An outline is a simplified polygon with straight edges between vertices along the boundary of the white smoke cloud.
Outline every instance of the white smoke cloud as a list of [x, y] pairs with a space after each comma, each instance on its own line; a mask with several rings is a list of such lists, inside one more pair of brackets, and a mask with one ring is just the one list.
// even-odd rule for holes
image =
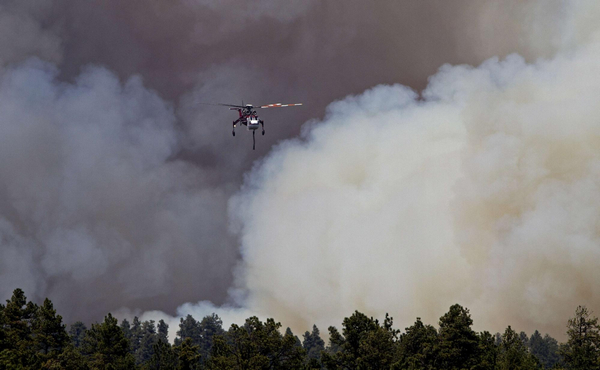
[[562, 336], [564, 324], [577, 304], [600, 305], [598, 287], [600, 255], [600, 155], [597, 150], [600, 133], [600, 110], [596, 101], [600, 95], [600, 48], [598, 26], [600, 7], [590, 1], [566, 10], [573, 16], [564, 28], [572, 30], [556, 57], [529, 64], [515, 54], [503, 60], [491, 59], [477, 67], [447, 65], [432, 77], [422, 99], [403, 86], [382, 86], [332, 104], [324, 121], [308, 127], [303, 138], [279, 144], [247, 177], [244, 188], [230, 203], [234, 222], [240, 222], [243, 266], [239, 285], [247, 291], [246, 309], [275, 317], [300, 331], [315, 323], [323, 326], [335, 324], [355, 309], [380, 317], [389, 311], [401, 325], [409, 325], [417, 315], [433, 323], [456, 301], [471, 308], [478, 329], [501, 330], [510, 324], [524, 330], [538, 329]]

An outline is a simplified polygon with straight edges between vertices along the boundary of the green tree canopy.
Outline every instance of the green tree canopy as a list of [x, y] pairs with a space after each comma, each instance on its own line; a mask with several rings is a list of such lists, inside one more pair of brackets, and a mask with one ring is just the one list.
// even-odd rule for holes
[[73, 344], [76, 348], [80, 348], [83, 343], [83, 340], [85, 336], [87, 329], [86, 325], [82, 322], [78, 321], [73, 324], [70, 327], [69, 331], [69, 335]]
[[142, 322], [142, 335], [140, 341], [139, 347], [134, 354], [136, 360], [136, 364], [141, 364], [147, 361], [151, 358], [154, 353], [154, 346], [158, 340], [154, 320], [151, 320]]
[[168, 329], [169, 327], [164, 320], [160, 319], [157, 326], [157, 331], [158, 339], [164, 341], [162, 342], [168, 343]]
[[132, 369], [135, 365], [135, 360], [133, 356], [129, 351], [129, 343], [118, 325], [118, 321], [109, 313], [105, 318], [104, 323], [94, 324], [86, 333], [81, 351], [89, 358], [90, 367], [93, 369]]
[[529, 353], [528, 349], [518, 333], [517, 334], [509, 325], [502, 337], [502, 341], [500, 345], [500, 350], [498, 360], [498, 370], [504, 370], [523, 369], [521, 370], [537, 369], [540, 367], [536, 358]]
[[449, 312], [442, 316], [439, 321], [438, 342], [439, 348], [437, 352], [438, 359], [437, 366], [441, 369], [460, 369], [473, 367], [479, 361], [479, 338], [476, 332], [471, 329], [473, 322], [470, 316], [469, 310], [457, 304], [451, 306]]
[[529, 347], [531, 352], [540, 362], [545, 369], [550, 369], [556, 366], [560, 362], [559, 347], [557, 340], [551, 337], [547, 333], [544, 337], [536, 330], [531, 336], [529, 340]]
[[411, 327], [406, 328], [406, 331], [400, 337], [398, 349], [397, 361], [394, 365], [394, 369], [406, 369], [410, 370], [423, 369], [436, 369], [435, 364], [437, 357], [438, 343], [438, 334], [436, 330], [433, 326], [424, 324], [419, 317]]
[[490, 332], [484, 331], [478, 335], [479, 339], [478, 341], [479, 345], [478, 352], [479, 354], [477, 363], [471, 368], [474, 370], [492, 370], [496, 369], [499, 347], [496, 343], [495, 335], [494, 337]]
[[567, 331], [568, 340], [562, 348], [560, 352], [568, 369], [580, 370], [595, 370], [600, 369], [600, 328], [597, 317], [593, 317], [589, 311], [585, 306], [578, 306], [574, 317], [568, 320]]
[[241, 326], [233, 324], [224, 336], [218, 335], [214, 337], [214, 343], [212, 355], [208, 362], [210, 368], [219, 369], [279, 369], [302, 368], [305, 350], [297, 346], [296, 337], [289, 335], [282, 335], [279, 331], [281, 324], [269, 319], [264, 323], [256, 317], [251, 317]]
[[199, 346], [194, 344], [192, 338], [188, 337], [174, 347], [174, 352], [177, 357], [178, 361], [178, 370], [195, 370], [200, 368], [201, 362], [200, 350]]
[[0, 368], [24, 368], [39, 367], [39, 359], [36, 352], [33, 339], [33, 322], [36, 318], [38, 307], [31, 302], [28, 302], [24, 293], [21, 289], [15, 289], [12, 296], [0, 310], [0, 321], [3, 330], [0, 335]]
[[62, 322], [62, 317], [57, 315], [52, 303], [47, 297], [38, 309], [35, 316], [32, 321], [32, 330], [34, 341], [34, 347], [36, 351], [41, 358], [43, 362], [57, 357], [69, 343], [69, 337], [66, 331], [66, 327]]
[[383, 325], [379, 324], [378, 320], [369, 317], [355, 310], [355, 313], [349, 317], [344, 319], [342, 331], [343, 335], [332, 327], [330, 329], [330, 338], [331, 346], [339, 349], [334, 353], [323, 353], [321, 361], [329, 369], [356, 369], [379, 368], [388, 368], [392, 365], [393, 361], [395, 341], [397, 332], [392, 329], [392, 320], [387, 314]]
[[308, 359], [314, 359], [319, 360], [321, 357], [321, 352], [325, 350], [325, 344], [324, 340], [320, 336], [320, 332], [316, 325], [313, 325], [312, 332], [306, 331], [303, 337], [303, 348], [307, 351]]

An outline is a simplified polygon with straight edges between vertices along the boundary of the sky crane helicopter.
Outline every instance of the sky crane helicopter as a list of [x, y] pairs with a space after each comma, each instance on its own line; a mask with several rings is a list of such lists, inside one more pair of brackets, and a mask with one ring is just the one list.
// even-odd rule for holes
[[281, 107], [301, 106], [303, 103], [289, 104], [284, 104], [278, 103], [258, 106], [254, 106], [250, 104], [243, 105], [243, 102], [242, 105], [222, 104], [211, 104], [216, 105], [229, 107], [229, 110], [237, 110], [239, 114], [239, 118], [233, 122], [233, 126], [232, 135], [235, 136], [235, 129], [238, 124], [246, 126], [249, 131], [252, 131], [253, 139], [253, 150], [255, 150], [255, 132], [260, 126], [262, 129], [262, 135], [265, 135], [264, 125], [264, 121], [260, 119], [257, 114], [256, 109], [276, 108]]

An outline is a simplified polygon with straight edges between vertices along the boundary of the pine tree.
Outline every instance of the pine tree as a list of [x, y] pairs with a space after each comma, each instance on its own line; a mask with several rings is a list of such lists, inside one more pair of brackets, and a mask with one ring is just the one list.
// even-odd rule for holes
[[243, 327], [233, 324], [225, 336], [218, 335], [214, 337], [213, 351], [207, 363], [208, 368], [220, 369], [224, 368], [231, 369], [258, 369], [269, 368], [273, 369], [302, 368], [305, 353], [302, 348], [296, 346], [296, 340], [294, 336], [286, 335], [282, 336], [279, 331], [281, 324], [269, 319], [263, 323], [256, 316], [247, 319]]
[[313, 325], [312, 332], [306, 331], [303, 337], [303, 348], [307, 351], [307, 355], [309, 359], [314, 359], [319, 360], [321, 357], [321, 352], [325, 350], [325, 344], [323, 340], [320, 336], [320, 332], [316, 325]]
[[104, 322], [99, 324], [93, 324], [90, 330], [86, 332], [82, 348], [82, 353], [88, 357], [91, 368], [105, 369], [110, 368], [117, 370], [122, 369], [132, 369], [135, 365], [135, 360], [133, 356], [129, 351], [129, 343], [118, 325], [118, 321], [109, 313], [105, 318]]
[[284, 335], [286, 336], [290, 336], [294, 338], [296, 343], [294, 344], [298, 347], [302, 348], [302, 343], [299, 338], [295, 335], [293, 333], [291, 329], [292, 328], [287, 327]]
[[430, 325], [424, 325], [419, 317], [411, 327], [405, 328], [406, 332], [400, 336], [398, 348], [397, 361], [394, 365], [393, 369], [435, 369], [435, 362], [437, 358], [437, 347], [438, 335], [436, 329]]
[[536, 358], [530, 354], [519, 334], [517, 334], [509, 325], [502, 337], [502, 341], [500, 347], [500, 351], [498, 359], [498, 366], [499, 370], [506, 370], [519, 369], [524, 370], [537, 369], [540, 367]]
[[157, 326], [157, 330], [158, 340], [165, 342], [163, 343], [168, 343], [168, 329], [169, 327], [162, 318], [159, 322]]
[[[201, 359], [199, 346], [194, 344], [191, 338], [187, 337], [177, 345], [174, 348], [175, 355], [177, 356], [178, 362], [178, 370], [196, 370], [200, 368], [200, 363]], [[217, 338], [216, 338], [218, 343], [218, 336]]]
[[75, 348], [73, 344], [68, 344], [62, 352], [54, 362], [45, 364], [44, 368], [51, 369], [58, 369], [81, 370], [89, 370], [89, 365], [86, 358]]
[[531, 352], [540, 362], [545, 369], [550, 369], [559, 363], [560, 359], [558, 342], [547, 334], [544, 337], [536, 330], [529, 339], [529, 347]]
[[213, 314], [205, 316], [202, 320], [193, 327], [192, 336], [195, 344], [199, 345], [202, 361], [206, 361], [210, 356], [212, 349], [214, 336], [219, 335], [223, 335], [225, 332], [222, 326], [222, 321], [220, 317], [213, 313]]
[[69, 343], [69, 337], [66, 331], [66, 327], [62, 322], [62, 317], [57, 315], [52, 303], [47, 297], [38, 309], [35, 318], [32, 323], [32, 329], [34, 340], [34, 347], [42, 359], [42, 361], [57, 357]]
[[130, 347], [131, 345], [132, 335], [131, 326], [128, 320], [127, 319], [123, 319], [120, 325], [121, 330], [122, 330], [125, 337], [129, 342], [130, 340]]
[[154, 353], [154, 345], [157, 343], [158, 339], [154, 322], [154, 320], [151, 320], [142, 322], [142, 336], [140, 342], [139, 348], [134, 355], [136, 359], [136, 364], [141, 364], [147, 361], [151, 358]]
[[130, 346], [130, 352], [133, 354], [137, 352], [140, 346], [142, 336], [143, 336], [142, 328], [142, 324], [137, 316], [135, 316], [132, 323], [130, 331], [130, 336], [129, 340]]
[[177, 332], [177, 337], [175, 340], [175, 344], [177, 345], [184, 341], [187, 337], [188, 338], [192, 339], [193, 343], [198, 344], [200, 343], [199, 324], [192, 316], [188, 314], [185, 318], [180, 318], [179, 330]]
[[479, 340], [477, 334], [471, 328], [473, 322], [470, 316], [469, 310], [457, 304], [451, 306], [449, 312], [440, 318], [438, 340], [439, 338], [438, 361], [438, 367], [441, 369], [459, 369], [473, 367], [478, 360]]
[[575, 318], [569, 319], [567, 332], [568, 338], [567, 342], [561, 349], [561, 353], [568, 369], [579, 370], [595, 370], [600, 369], [600, 327], [598, 323], [598, 318], [591, 316], [591, 314], [585, 306], [579, 306], [576, 310]]
[[69, 335], [73, 344], [76, 348], [80, 348], [83, 343], [83, 339], [87, 330], [86, 326], [83, 322], [79, 321], [78, 321], [73, 324], [70, 327], [69, 331]]
[[342, 336], [335, 328], [330, 328], [330, 341], [332, 345], [340, 349], [336, 354], [323, 353], [322, 361], [326, 368], [330, 369], [342, 367], [351, 369], [362, 368], [388, 368], [392, 365], [395, 344], [394, 341], [396, 333], [391, 327], [392, 320], [386, 314], [386, 320], [382, 326], [378, 321], [355, 310], [355, 313], [349, 317], [344, 319], [343, 324]]
[[529, 338], [527, 334], [523, 331], [522, 330], [519, 334], [519, 337], [525, 346], [525, 347], [530, 348], [529, 343]]
[[175, 352], [172, 348], [170, 344], [160, 339], [154, 344], [153, 353], [150, 359], [144, 364], [143, 369], [146, 370], [175, 370], [179, 367], [177, 365], [178, 361], [177, 356]]
[[486, 331], [479, 334], [479, 341], [478, 358], [477, 363], [473, 366], [472, 370], [492, 370], [496, 369], [497, 359], [498, 358], [499, 346], [495, 344], [495, 336]]
[[2, 309], [2, 316], [0, 319], [3, 329], [2, 340], [0, 350], [0, 368], [17, 368], [39, 367], [39, 359], [35, 350], [32, 333], [32, 324], [35, 319], [39, 308], [31, 302], [27, 302], [24, 292], [20, 289], [15, 289], [11, 298]]

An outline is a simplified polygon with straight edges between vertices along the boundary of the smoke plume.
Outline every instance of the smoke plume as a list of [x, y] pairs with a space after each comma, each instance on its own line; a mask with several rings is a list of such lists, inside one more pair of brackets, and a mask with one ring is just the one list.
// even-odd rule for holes
[[247, 177], [241, 192], [231, 200], [231, 215], [240, 225], [243, 265], [239, 285], [247, 292], [245, 307], [282, 319], [285, 324], [304, 330], [314, 323], [331, 326], [356, 309], [381, 318], [387, 311], [402, 325], [409, 325], [418, 316], [433, 324], [456, 301], [471, 308], [477, 328], [500, 331], [509, 324], [521, 330], [540, 330], [562, 336], [565, 322], [579, 303], [594, 307], [600, 305], [598, 285], [600, 256], [600, 156], [597, 149], [600, 142], [600, 79], [600, 30], [597, 25], [600, 8], [594, 1], [564, 8], [563, 39], [557, 40], [560, 50], [555, 57], [528, 63], [519, 55], [489, 59], [478, 67], [445, 65], [434, 75], [421, 95], [402, 85], [383, 85], [330, 104], [324, 120], [307, 125], [301, 138], [280, 143]]
[[[516, 316], [514, 307], [521, 301], [509, 281], [522, 281], [524, 288], [529, 278], [518, 264], [508, 278], [497, 253], [514, 250], [514, 261], [522, 264], [525, 237], [515, 231], [529, 219], [522, 209], [513, 219], [499, 216], [501, 199], [483, 196], [495, 184], [494, 166], [505, 166], [501, 153], [507, 151], [537, 172], [544, 140], [521, 137], [508, 127], [525, 127], [525, 112], [531, 112], [520, 102], [556, 98], [531, 119], [544, 115], [568, 132], [585, 110], [558, 109], [572, 100], [573, 108], [592, 98], [593, 78], [567, 79], [586, 57], [592, 61], [596, 14], [567, 15], [575, 10], [562, 1], [508, 1], [501, 7], [490, 1], [348, 1], [341, 6], [329, 2], [307, 1], [283, 7], [279, 1], [67, 1], [5, 0], [0, 6], [0, 300], [20, 286], [32, 300], [49, 296], [66, 320], [100, 320], [106, 312], [126, 307], [123, 312], [162, 310], [171, 315], [198, 314], [217, 308], [232, 320], [255, 314], [274, 316], [302, 331], [312, 323], [335, 324], [355, 308], [377, 315], [386, 310], [403, 319], [439, 316], [450, 300], [488, 310], [495, 293], [516, 296], [493, 309], [499, 323]], [[303, 102], [305, 107], [264, 112], [267, 135], [258, 139], [256, 153], [247, 134], [231, 137], [232, 112], [198, 103], [239, 103]], [[504, 179], [531, 208], [545, 179], [523, 186], [524, 177], [504, 169]], [[444, 63], [477, 65], [494, 55], [502, 58], [515, 51], [525, 59], [487, 62], [481, 67], [447, 67], [434, 76], [422, 100], [416, 92], [427, 86], [427, 79]], [[496, 127], [513, 115], [516, 120], [505, 128], [514, 137], [513, 148], [498, 136], [496, 146], [482, 146]], [[538, 321], [561, 316], [566, 304], [536, 317]], [[546, 292], [534, 284], [527, 288], [547, 300]], [[557, 157], [568, 169], [575, 157]], [[519, 316], [525, 324], [536, 323], [529, 314]], [[539, 240], [524, 228], [521, 232], [539, 245]], [[579, 125], [582, 140], [594, 139]], [[589, 281], [584, 268], [578, 281]], [[577, 297], [587, 296], [580, 284]]]

